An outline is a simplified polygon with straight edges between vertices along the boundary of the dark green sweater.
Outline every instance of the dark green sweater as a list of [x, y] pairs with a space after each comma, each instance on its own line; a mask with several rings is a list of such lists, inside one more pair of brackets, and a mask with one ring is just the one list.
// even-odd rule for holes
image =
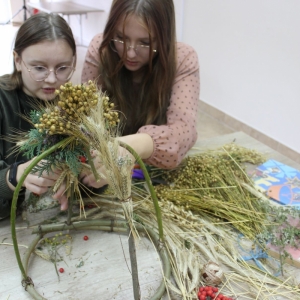
[[[28, 159], [20, 154], [15, 154], [8, 156], [12, 151], [12, 149], [16, 144], [8, 141], [4, 138], [10, 135], [15, 135], [16, 130], [28, 132], [29, 130], [33, 128], [32, 125], [22, 118], [21, 115], [25, 115], [29, 116], [30, 112], [33, 108], [32, 104], [34, 100], [33, 98], [27, 95], [21, 90], [6, 91], [0, 89], [0, 162], [0, 219], [8, 216], [7, 211], [10, 211], [11, 202], [13, 195], [13, 191], [8, 186], [6, 182], [6, 175], [10, 165], [17, 161], [28, 161]], [[93, 193], [100, 193], [106, 187], [98, 189], [90, 188]], [[20, 193], [19, 200], [25, 199], [24, 198], [25, 191]], [[85, 196], [85, 192], [82, 190], [82, 196]]]
[[15, 143], [6, 140], [6, 137], [10, 135], [15, 135], [15, 131], [18, 130], [27, 131], [32, 128], [32, 125], [23, 119], [21, 116], [25, 114], [29, 116], [29, 114], [32, 109], [32, 104], [33, 98], [27, 95], [21, 90], [7, 91], [0, 89], [0, 136], [1, 134], [0, 143], [0, 199], [6, 199], [10, 201], [13, 196], [13, 192], [8, 186], [6, 182], [6, 174], [8, 170], [10, 165], [16, 161], [27, 161], [28, 159], [20, 154], [15, 154], [8, 156], [10, 154]]

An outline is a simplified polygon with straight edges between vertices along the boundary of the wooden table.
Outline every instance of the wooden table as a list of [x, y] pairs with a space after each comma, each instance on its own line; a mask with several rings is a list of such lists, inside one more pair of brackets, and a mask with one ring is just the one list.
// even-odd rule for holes
[[[71, 244], [72, 248], [71, 255], [66, 260], [57, 263], [58, 268], [63, 267], [65, 272], [56, 276], [53, 263], [41, 259], [33, 255], [30, 264], [30, 273], [37, 289], [48, 299], [62, 300], [69, 299], [77, 300], [95, 298], [105, 300], [112, 299], [121, 300], [133, 299], [128, 248], [128, 239], [125, 235], [95, 231], [91, 231], [87, 233], [74, 231], [72, 235], [73, 239]], [[31, 298], [21, 285], [21, 275], [16, 260], [13, 247], [8, 245], [0, 245], [1, 256], [0, 265], [0, 276], [1, 280], [0, 289], [1, 299], [13, 300], [18, 299], [29, 300]], [[149, 240], [144, 238], [137, 248], [137, 253], [139, 265], [139, 276], [143, 299], [148, 299], [146, 295], [151, 295], [161, 281], [161, 269], [158, 256]], [[255, 149], [263, 153], [269, 158], [277, 159], [295, 168], [300, 168], [300, 165], [287, 158], [242, 132], [238, 132], [198, 141], [196, 145], [197, 149], [190, 151], [203, 151], [209, 149], [215, 149], [233, 141], [237, 144], [251, 149]], [[27, 245], [32, 241], [33, 237], [25, 222], [18, 216], [16, 225], [19, 245], [20, 244], [21, 256], [26, 249], [21, 245]], [[12, 243], [9, 219], [0, 221], [0, 241], [7, 244]], [[300, 272], [295, 269], [294, 277], [299, 279]], [[89, 237], [88, 242], [82, 239], [86, 233]], [[162, 299], [168, 299], [167, 295]], [[281, 297], [275, 299], [286, 299]]]
[[86, 15], [87, 13], [104, 12], [104, 10], [102, 9], [95, 8], [71, 2], [48, 2], [40, 1], [42, 2], [34, 3], [28, 2], [27, 4], [28, 6], [43, 12], [49, 13], [53, 13], [65, 15], [68, 17], [68, 23], [69, 21], [69, 16], [72, 15], [79, 15], [80, 31], [80, 36], [81, 46], [82, 44], [82, 15]]

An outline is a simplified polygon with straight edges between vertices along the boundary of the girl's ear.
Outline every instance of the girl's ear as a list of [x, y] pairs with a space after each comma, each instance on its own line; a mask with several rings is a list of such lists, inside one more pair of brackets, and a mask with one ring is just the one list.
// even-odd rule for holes
[[14, 61], [17, 71], [21, 71], [21, 66], [22, 60], [20, 56], [14, 51], [13, 50], [14, 60]]

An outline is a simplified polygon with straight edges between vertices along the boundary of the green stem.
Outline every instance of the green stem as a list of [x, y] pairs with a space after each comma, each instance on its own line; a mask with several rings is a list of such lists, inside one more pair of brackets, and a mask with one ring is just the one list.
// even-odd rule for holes
[[74, 183], [72, 183], [70, 189], [71, 187], [71, 191], [70, 198], [68, 200], [68, 207], [67, 224], [69, 225], [73, 224], [72, 223], [71, 219], [73, 215], [73, 209], [74, 191], [75, 193], [74, 188]]
[[130, 231], [130, 229], [128, 226], [128, 231], [129, 239], [128, 241], [130, 258], [131, 264], [131, 270], [132, 280], [133, 286], [134, 300], [140, 300], [141, 298], [141, 294], [139, 282], [138, 271], [137, 259], [136, 252], [136, 248], [134, 239], [133, 235]]
[[23, 263], [26, 273], [28, 269], [29, 258], [31, 252], [34, 252], [35, 248], [39, 241], [43, 238], [43, 234], [40, 233], [39, 232], [29, 246], [23, 258]]
[[69, 138], [67, 138], [52, 146], [52, 147], [33, 159], [29, 166], [26, 168], [19, 181], [15, 189], [13, 196], [11, 208], [11, 230], [14, 249], [17, 261], [22, 274], [24, 280], [27, 276], [25, 270], [22, 263], [18, 246], [16, 232], [15, 224], [16, 220], [16, 212], [18, 196], [21, 188], [22, 188], [23, 183], [28, 175], [35, 166], [43, 159], [62, 146], [67, 144], [71, 142], [73, 140]]
[[[76, 229], [77, 230], [83, 229], [86, 230], [105, 231], [110, 232], [127, 233], [128, 231], [128, 229], [114, 226], [112, 230], [112, 227], [110, 226], [98, 225], [93, 225], [77, 226], [78, 227], [71, 226], [68, 228], [66, 228], [65, 223], [55, 228], [51, 227], [44, 229], [43, 230], [44, 234], [46, 232], [51, 233], [49, 232], [68, 230], [66, 229], [72, 230]], [[39, 232], [38, 231], [40, 230], [36, 229], [31, 233]]]
[[86, 229], [86, 227], [90, 227], [97, 228], [97, 226], [101, 225], [102, 226], [106, 226], [107, 228], [111, 228], [112, 232], [115, 227], [120, 228], [123, 226], [124, 230], [125, 233], [127, 229], [127, 223], [122, 220], [114, 220], [113, 222], [109, 219], [106, 220], [93, 220], [83, 221], [73, 222], [72, 225], [66, 225], [65, 223], [41, 225], [33, 228], [32, 234], [43, 232], [41, 233], [47, 233], [55, 231], [72, 230], [70, 229], [78, 230], [83, 228]]
[[153, 203], [155, 208], [158, 226], [159, 236], [160, 241], [162, 242], [164, 241], [163, 228], [161, 212], [159, 205], [157, 196], [153, 186], [149, 175], [145, 165], [141, 158], [139, 156], [135, 151], [135, 150], [125, 143], [119, 141], [120, 146], [121, 146], [126, 149], [133, 155], [137, 162], [140, 166], [143, 172], [144, 177], [149, 189]]
[[90, 165], [95, 178], [97, 182], [100, 180], [98, 172], [97, 172], [94, 164], [93, 159], [91, 156], [90, 151], [87, 147], [85, 147], [85, 151], [87, 156], [89, 165]]

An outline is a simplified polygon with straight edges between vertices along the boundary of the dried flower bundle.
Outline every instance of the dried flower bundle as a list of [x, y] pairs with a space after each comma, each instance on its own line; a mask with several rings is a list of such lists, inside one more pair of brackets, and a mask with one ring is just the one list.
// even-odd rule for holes
[[[262, 201], [262, 195], [251, 193], [252, 182], [248, 177], [242, 163], [247, 162], [258, 164], [264, 161], [264, 157], [257, 152], [233, 145], [227, 145], [222, 148], [193, 155], [187, 158], [177, 170], [169, 171], [154, 169], [150, 173], [153, 177], [170, 183], [166, 186], [161, 184], [155, 187], [159, 195], [160, 207], [162, 211], [166, 245], [169, 255], [172, 268], [173, 280], [167, 282], [171, 299], [177, 299], [178, 294], [184, 299], [196, 299], [196, 288], [200, 285], [207, 286], [207, 280], [222, 281], [219, 285], [219, 291], [234, 298], [249, 299], [268, 299], [273, 296], [283, 296], [289, 299], [297, 299], [300, 289], [292, 278], [272, 276], [278, 271], [278, 264], [272, 259], [259, 259], [260, 267], [254, 264], [255, 259], [246, 261], [241, 253], [241, 243], [249, 256], [258, 245], [256, 239], [258, 234], [264, 232], [270, 224], [268, 216], [271, 210], [268, 201]], [[151, 228], [158, 230], [155, 221], [155, 214], [149, 193], [139, 181], [132, 186], [133, 204], [133, 213], [135, 221]], [[120, 205], [106, 200], [105, 196], [92, 198], [102, 208], [92, 216], [92, 218], [98, 218], [116, 215], [120, 216]], [[203, 276], [206, 271], [205, 266], [210, 262], [215, 265], [216, 273], [212, 276]], [[241, 239], [240, 232], [244, 233]]]
[[240, 166], [242, 162], [253, 162], [257, 163], [262, 162], [264, 158], [259, 153], [238, 146], [234, 145], [225, 145], [223, 148], [208, 152], [187, 157], [180, 168], [173, 171], [164, 171], [160, 176], [170, 184], [166, 185], [160, 185], [155, 188], [160, 199], [173, 202], [177, 205], [182, 206], [198, 215], [205, 216], [209, 215], [214, 218], [214, 222], [228, 222], [237, 229], [248, 237], [253, 238], [262, 231], [266, 218], [266, 210], [265, 203], [260, 200], [245, 188], [240, 182], [245, 182], [252, 186], [252, 182], [247, 175], [244, 167]]
[[[261, 260], [264, 270], [259, 269], [254, 263], [244, 261], [239, 251], [237, 233], [229, 224], [219, 223], [214, 223], [210, 216], [200, 217], [187, 210], [183, 207], [179, 207], [171, 202], [160, 201], [163, 217], [166, 246], [169, 253], [172, 268], [173, 280], [167, 282], [171, 299], [196, 299], [196, 288], [200, 285], [207, 285], [202, 273], [203, 267], [210, 261], [219, 265], [219, 269], [224, 273], [219, 289], [228, 295], [245, 299], [268, 299], [272, 295], [276, 296], [284, 295], [289, 299], [295, 299], [300, 291], [291, 278], [277, 278], [271, 275], [277, 271], [268, 261]], [[154, 209], [149, 194], [145, 190], [133, 185], [134, 215], [135, 221], [151, 228], [156, 228]], [[116, 215], [121, 218], [121, 203], [108, 200], [103, 196], [92, 198], [102, 208], [89, 217], [97, 219], [111, 217]], [[249, 250], [254, 242], [243, 237], [243, 241], [250, 243]]]
[[[114, 111], [114, 106], [106, 95], [99, 91], [94, 82], [89, 81], [87, 85], [74, 85], [67, 83], [55, 92], [58, 96], [54, 102], [44, 104], [47, 106], [37, 105], [37, 110], [31, 112], [30, 120], [36, 128], [27, 133], [23, 133], [18, 139], [17, 147], [19, 151], [23, 151], [30, 159], [46, 151], [58, 143], [62, 143], [60, 149], [51, 153], [44, 161], [32, 170], [40, 174], [45, 171], [50, 172], [53, 167], [61, 169], [61, 175], [53, 189], [54, 193], [64, 182], [66, 186], [66, 193], [69, 198], [73, 188], [77, 198], [81, 199], [79, 187], [78, 176], [84, 167], [92, 170], [96, 178], [105, 177], [111, 185], [116, 195], [123, 203], [125, 213], [132, 221], [131, 188], [131, 170], [133, 163], [132, 158], [127, 154], [119, 153], [119, 144], [117, 140], [119, 117], [118, 112]], [[107, 171], [106, 175], [98, 174], [94, 167], [93, 160], [90, 155], [91, 150], [96, 151]]]

